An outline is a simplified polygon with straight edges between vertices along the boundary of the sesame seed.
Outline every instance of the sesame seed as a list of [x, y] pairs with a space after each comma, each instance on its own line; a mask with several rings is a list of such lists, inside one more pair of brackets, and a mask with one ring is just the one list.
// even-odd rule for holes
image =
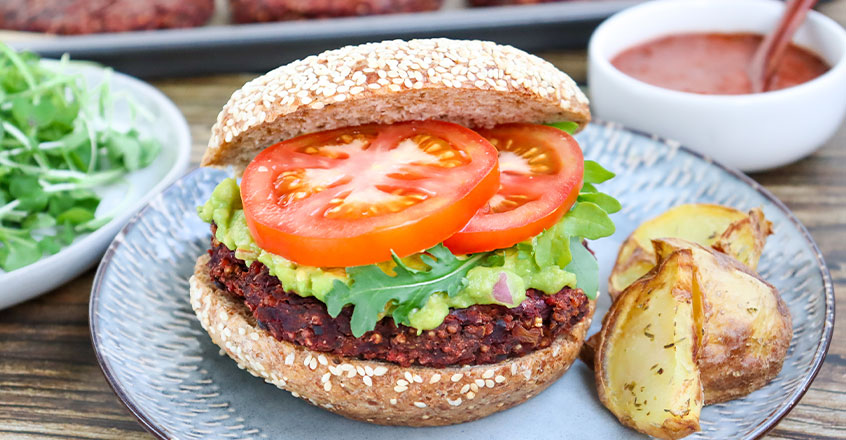
[[306, 357], [304, 361], [304, 365], [307, 366], [309, 365], [312, 359], [313, 358], [311, 354], [309, 353]]
[[219, 319], [221, 320], [225, 320], [229, 317], [228, 316], [225, 312], [220, 312], [219, 315]]
[[406, 391], [408, 389], [406, 386], [402, 386], [398, 385], [394, 387], [394, 391], [398, 392], [399, 393]]
[[369, 366], [365, 366], [365, 372], [368, 376], [372, 376], [374, 373], [374, 372], [373, 368], [368, 365]]
[[363, 376], [363, 381], [368, 387], [372, 386], [373, 383], [371, 377], [369, 376]]
[[298, 398], [300, 397], [300, 394], [296, 392], [291, 392], [292, 396]]
[[397, 384], [401, 386], [405, 386], [409, 385], [409, 382], [403, 379], [399, 379], [397, 382]]
[[329, 381], [328, 381], [323, 384], [323, 389], [327, 392], [329, 392], [330, 391], [332, 387], [332, 383]]
[[372, 373], [376, 376], [382, 376], [387, 373], [387, 368], [383, 366], [379, 366], [375, 368], [374, 369], [374, 373]]
[[462, 394], [467, 393], [470, 389], [470, 384], [466, 384], [460, 389], [460, 393]]
[[488, 379], [486, 380], [485, 381], [485, 386], [489, 388], [493, 388], [495, 385], [495, 384], [494, 380]]
[[341, 371], [339, 367], [334, 366], [330, 365], [328, 368], [331, 374], [335, 376], [337, 376], [341, 374]]
[[516, 364], [512, 364], [511, 369], [511, 373], [512, 375], [516, 375], [517, 373], [517, 364], [515, 363]]
[[326, 365], [328, 364], [327, 358], [322, 354], [320, 354], [317, 359], [320, 364], [325, 366]]
[[485, 379], [489, 379], [493, 377], [495, 373], [494, 370], [486, 370], [481, 377]]
[[260, 338], [259, 337], [258, 333], [255, 332], [251, 333], [250, 336], [249, 336], [251, 340], [256, 341]]
[[485, 381], [481, 379], [477, 379], [474, 381], [475, 385], [476, 385], [480, 387], [484, 387], [485, 383]]
[[[480, 388], [478, 384], [476, 383], [472, 383], [468, 385], [470, 385], [470, 389], [475, 392], [477, 392], [479, 389]], [[484, 386], [484, 385], [485, 384], [481, 385]]]
[[392, 399], [391, 397], [390, 402], [392, 405], [396, 405], [397, 403], [397, 399], [393, 398]]
[[246, 330], [242, 327], [239, 327], [238, 330], [239, 335], [244, 336], [246, 334]]
[[428, 420], [431, 416], [427, 415], [424, 414], [421, 418], [424, 420]]
[[331, 373], [327, 372], [321, 378], [321, 383], [325, 383], [325, 382], [329, 381], [330, 377], [331, 377]]
[[461, 373], [456, 373], [451, 377], [451, 381], [453, 382], [457, 382], [461, 380], [462, 379], [464, 375]]
[[356, 366], [355, 368], [357, 373], [362, 376], [365, 376], [366, 374], [365, 369], [360, 366]]
[[352, 378], [356, 376], [356, 371], [353, 367], [353, 369], [348, 369], [347, 376], [348, 378]]
[[475, 393], [472, 391], [471, 391], [467, 393], [466, 396], [468, 400], [473, 400], [475, 397]]
[[523, 373], [524, 376], [528, 381], [531, 377], [532, 373], [531, 369], [527, 368]]
[[462, 401], [463, 400], [459, 397], [458, 399], [452, 400], [448, 398], [446, 399], [450, 406], [457, 406], [461, 405]]
[[422, 383], [423, 381], [422, 377], [420, 375], [416, 375], [416, 373], [413, 377], [414, 382], [418, 383]]
[[308, 366], [311, 370], [315, 370], [317, 367], [318, 363], [316, 359], [314, 358], [312, 358]]
[[497, 375], [495, 378], [495, 382], [497, 383], [501, 383], [505, 382], [506, 378], [505, 377], [501, 375]]
[[430, 378], [429, 383], [432, 384], [439, 382], [441, 378], [441, 375], [437, 373]]
[[407, 371], [403, 373], [405, 378], [409, 383], [414, 381], [412, 374], [409, 372]]
[[419, 408], [425, 408], [428, 406], [423, 402], [416, 401], [418, 402], [414, 402], [414, 406], [418, 407]]

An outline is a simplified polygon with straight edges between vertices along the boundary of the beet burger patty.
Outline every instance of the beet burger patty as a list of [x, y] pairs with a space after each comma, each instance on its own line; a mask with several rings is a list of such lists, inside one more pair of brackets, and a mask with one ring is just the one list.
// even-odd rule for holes
[[438, 368], [453, 365], [472, 365], [493, 363], [548, 347], [559, 334], [570, 331], [574, 325], [582, 321], [589, 309], [588, 299], [581, 290], [567, 287], [550, 296], [531, 288], [527, 293], [527, 298], [518, 307], [510, 308], [499, 305], [474, 305], [464, 309], [452, 310], [437, 328], [420, 333], [416, 329], [402, 325], [397, 326], [390, 318], [383, 318], [374, 329], [357, 338], [352, 335], [350, 328], [351, 307], [347, 308], [335, 319], [328, 314], [325, 304], [312, 297], [302, 297], [283, 288], [277, 278], [269, 274], [267, 267], [258, 261], [249, 267], [230, 250], [213, 238], [208, 268], [211, 278], [229, 293], [244, 301], [258, 325], [279, 340], [288, 341], [319, 352], [328, 352], [347, 357], [382, 360], [405, 366], [416, 364]]

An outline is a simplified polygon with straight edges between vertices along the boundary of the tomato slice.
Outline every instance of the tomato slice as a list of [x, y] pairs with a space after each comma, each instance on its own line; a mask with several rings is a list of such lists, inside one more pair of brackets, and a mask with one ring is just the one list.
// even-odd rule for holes
[[455, 124], [437, 121], [414, 121], [387, 125], [365, 125], [303, 135], [274, 145], [261, 152], [246, 168], [241, 185], [245, 217], [252, 236], [261, 248], [303, 265], [330, 267], [344, 267], [370, 264], [390, 260], [392, 250], [400, 256], [405, 256], [434, 246], [461, 229], [497, 191], [499, 180], [496, 149], [478, 133]]
[[500, 187], [497, 193], [472, 219], [462, 230], [446, 240], [444, 244], [455, 254], [464, 254], [506, 248], [539, 234], [556, 223], [570, 208], [578, 196], [582, 183], [584, 168], [582, 151], [574, 138], [562, 130], [544, 125], [526, 124], [509, 124], [478, 131], [499, 150]]

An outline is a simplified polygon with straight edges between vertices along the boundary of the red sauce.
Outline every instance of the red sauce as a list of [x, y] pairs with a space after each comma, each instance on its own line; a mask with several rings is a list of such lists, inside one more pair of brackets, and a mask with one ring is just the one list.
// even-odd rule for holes
[[[637, 79], [656, 86], [681, 91], [705, 94], [751, 94], [751, 84], [747, 75], [747, 68], [763, 37], [756, 34], [744, 34], [692, 33], [667, 36], [632, 47], [615, 56], [611, 62], [616, 68]], [[775, 90], [791, 87], [814, 79], [829, 70], [829, 66], [817, 55], [791, 43], [768, 89]]]

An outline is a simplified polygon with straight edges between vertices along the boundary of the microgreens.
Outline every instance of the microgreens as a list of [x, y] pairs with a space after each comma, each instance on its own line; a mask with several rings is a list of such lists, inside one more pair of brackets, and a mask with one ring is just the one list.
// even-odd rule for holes
[[[108, 79], [95, 88], [88, 88], [82, 75], [69, 72], [70, 62], [65, 56], [58, 64], [45, 63], [32, 53], [19, 53], [0, 42], [0, 270], [11, 271], [33, 263], [46, 255], [53, 254], [69, 244], [79, 235], [97, 229], [108, 221], [108, 216], [97, 217], [96, 211], [101, 199], [92, 189], [118, 181], [128, 172], [146, 167], [154, 160], [161, 148], [157, 141], [143, 137], [135, 128], [120, 130], [114, 127], [111, 115], [117, 96], [109, 91]], [[137, 112], [132, 102], [125, 97], [133, 115]]]

